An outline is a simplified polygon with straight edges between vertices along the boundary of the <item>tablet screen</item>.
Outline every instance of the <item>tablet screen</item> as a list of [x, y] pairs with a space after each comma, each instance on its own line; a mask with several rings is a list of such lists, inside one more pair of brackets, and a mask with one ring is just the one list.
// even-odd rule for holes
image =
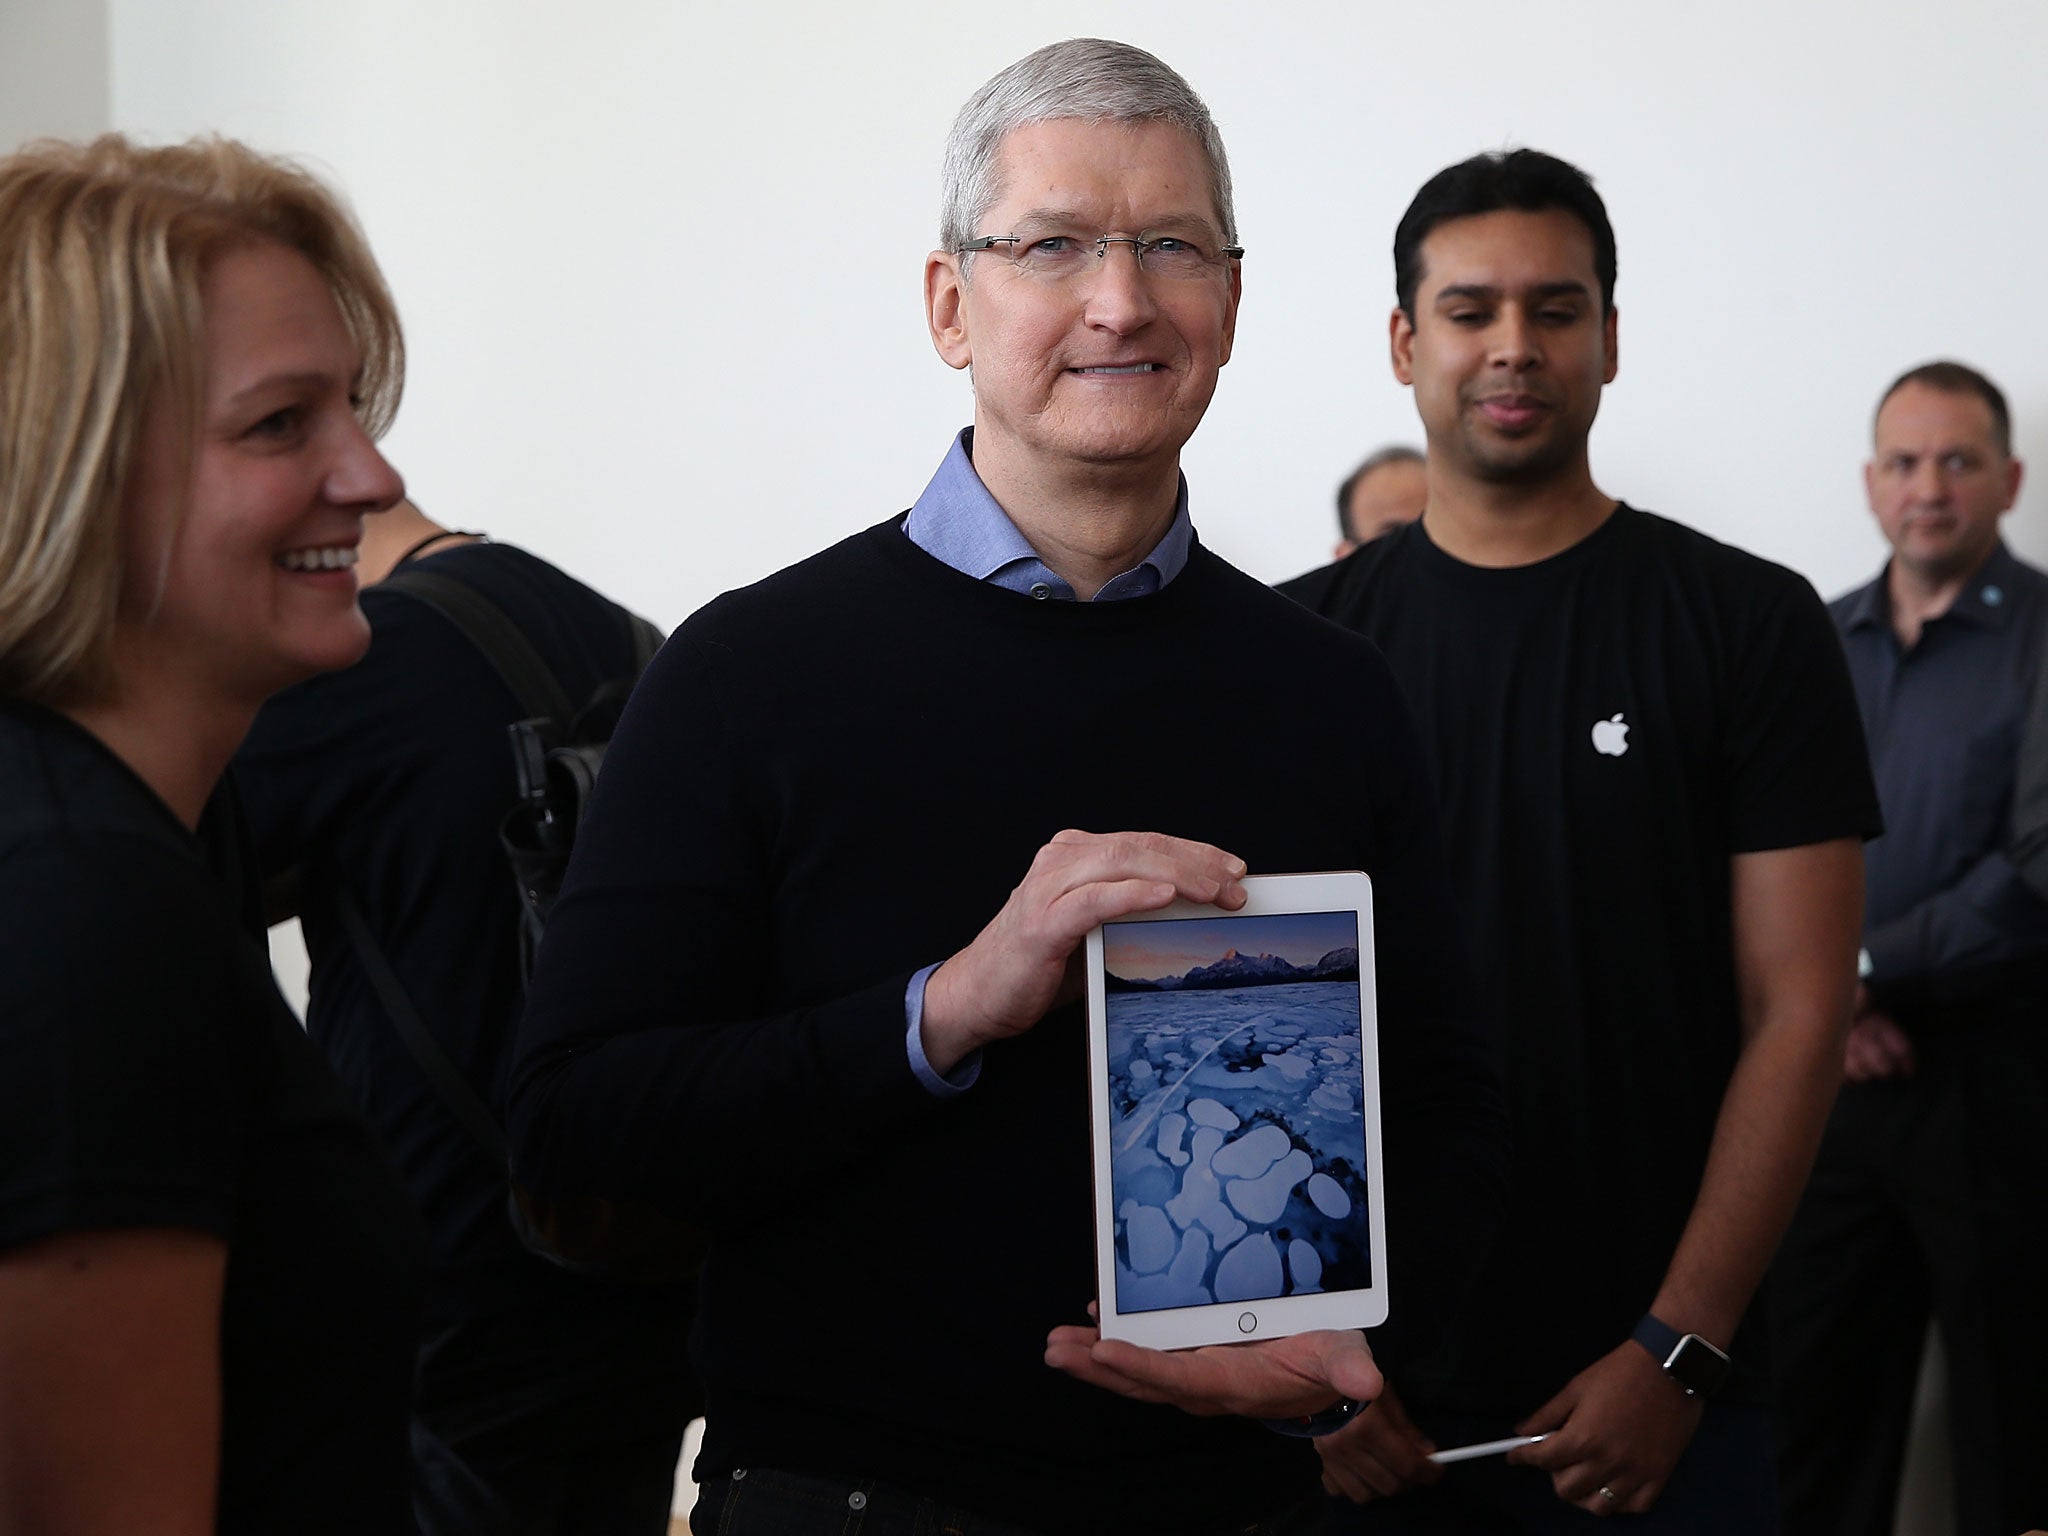
[[1363, 1091], [1364, 1063], [1357, 912], [1337, 911], [1108, 923], [1102, 931], [1117, 1311], [1136, 1312], [1368, 1288], [1372, 1283]]

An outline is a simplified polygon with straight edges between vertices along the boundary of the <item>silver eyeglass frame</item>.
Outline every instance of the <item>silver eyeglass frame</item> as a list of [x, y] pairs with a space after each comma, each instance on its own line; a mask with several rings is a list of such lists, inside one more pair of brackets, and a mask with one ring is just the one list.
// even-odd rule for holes
[[[1124, 244], [1130, 246], [1140, 271], [1146, 271], [1145, 258], [1147, 251], [1163, 240], [1177, 240], [1190, 244], [1184, 237], [1172, 235], [1128, 237], [1104, 235], [1093, 238], [1097, 260], [1104, 261], [1110, 244]], [[1016, 247], [1028, 238], [1048, 238], [1044, 236], [1030, 237], [1012, 234], [975, 237], [956, 249], [954, 255], [964, 255], [993, 251], [998, 245], [1007, 245], [1012, 248], [1006, 255], [1017, 258]], [[1207, 265], [1218, 267], [1231, 260], [1241, 260], [1246, 252], [1242, 244], [1220, 247], [1216, 258], [1204, 258]]]

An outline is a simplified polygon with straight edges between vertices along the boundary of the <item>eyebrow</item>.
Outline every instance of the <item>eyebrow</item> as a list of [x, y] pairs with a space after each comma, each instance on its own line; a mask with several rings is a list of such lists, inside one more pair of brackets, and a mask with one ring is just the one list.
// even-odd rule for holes
[[[1013, 227], [1018, 229], [1042, 227], [1069, 228], [1088, 227], [1090, 216], [1071, 209], [1042, 207], [1030, 210], [1019, 216]], [[1206, 233], [1215, 234], [1215, 228], [1205, 216], [1193, 213], [1169, 213], [1150, 220], [1140, 226], [1140, 232], [1194, 226]]]
[[[253, 397], [277, 390], [324, 389], [334, 385], [335, 376], [322, 370], [266, 374], [236, 391], [221, 402], [222, 408], [231, 410], [243, 404]], [[347, 387], [353, 390], [361, 377], [359, 373], [348, 381]]]
[[[1592, 298], [1591, 290], [1585, 283], [1574, 280], [1559, 280], [1533, 285], [1525, 291], [1529, 297], [1539, 300], [1563, 297]], [[1445, 287], [1435, 296], [1438, 304], [1453, 299], [1499, 300], [1504, 291], [1500, 288], [1482, 284], [1459, 284]]]

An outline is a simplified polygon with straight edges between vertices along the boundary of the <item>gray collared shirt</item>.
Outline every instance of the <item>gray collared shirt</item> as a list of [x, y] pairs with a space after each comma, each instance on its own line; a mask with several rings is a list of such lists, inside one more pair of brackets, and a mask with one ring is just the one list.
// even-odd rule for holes
[[2029, 700], [2048, 640], [2048, 575], [2016, 560], [2001, 542], [1945, 613], [1927, 623], [1912, 649], [1902, 647], [1892, 627], [1887, 571], [1830, 605], [1844, 644], [1866, 730], [1887, 831], [1866, 849], [1865, 946], [1871, 958], [1873, 982], [1948, 977], [2048, 949], [2048, 906], [2022, 883], [2011, 859], [2011, 811], [2019, 750]]

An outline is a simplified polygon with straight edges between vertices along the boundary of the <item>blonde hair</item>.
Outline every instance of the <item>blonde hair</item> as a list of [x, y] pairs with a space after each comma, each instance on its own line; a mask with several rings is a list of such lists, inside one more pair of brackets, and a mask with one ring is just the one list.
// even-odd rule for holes
[[87, 144], [39, 141], [0, 161], [0, 694], [56, 705], [93, 701], [111, 690], [114, 623], [122, 585], [120, 516], [149, 413], [159, 400], [169, 408], [182, 453], [195, 438], [201, 412], [202, 282], [210, 262], [225, 250], [268, 240], [303, 255], [323, 277], [362, 359], [359, 414], [373, 437], [389, 426], [403, 388], [404, 350], [396, 309], [362, 233], [339, 199], [308, 172], [228, 139], [147, 148], [111, 133]]

